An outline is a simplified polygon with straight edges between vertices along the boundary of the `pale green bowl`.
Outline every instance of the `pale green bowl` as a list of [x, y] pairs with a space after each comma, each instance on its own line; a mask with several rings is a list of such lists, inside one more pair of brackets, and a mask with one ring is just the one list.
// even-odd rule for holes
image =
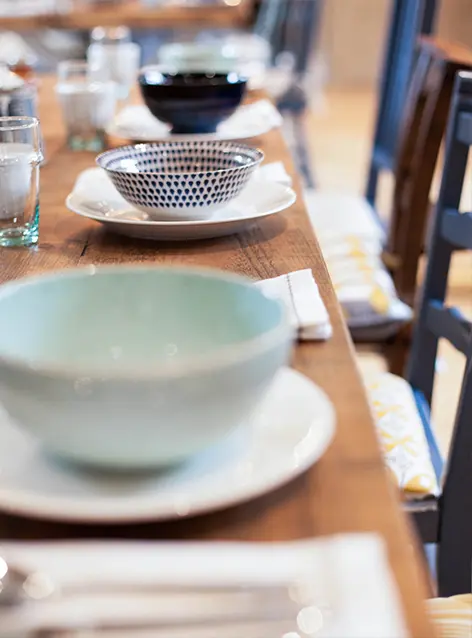
[[48, 449], [69, 460], [107, 468], [124, 469], [150, 468], [174, 463], [219, 440], [245, 420], [257, 404], [279, 368], [287, 362], [293, 335], [283, 306], [244, 279], [217, 271], [168, 268], [115, 267], [102, 269], [88, 268], [27, 279], [0, 286], [0, 399], [14, 420], [36, 436]]

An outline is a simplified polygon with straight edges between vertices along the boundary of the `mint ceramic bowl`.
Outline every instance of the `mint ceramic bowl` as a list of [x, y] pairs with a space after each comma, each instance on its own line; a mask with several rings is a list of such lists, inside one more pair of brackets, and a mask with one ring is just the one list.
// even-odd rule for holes
[[245, 279], [218, 271], [177, 268], [116, 267], [100, 269], [88, 268], [30, 278], [0, 286], [0, 400], [15, 422], [39, 439], [44, 448], [68, 460], [97, 467], [121, 470], [153, 468], [178, 462], [219, 440], [248, 418], [279, 369], [288, 359], [293, 335], [283, 306]]

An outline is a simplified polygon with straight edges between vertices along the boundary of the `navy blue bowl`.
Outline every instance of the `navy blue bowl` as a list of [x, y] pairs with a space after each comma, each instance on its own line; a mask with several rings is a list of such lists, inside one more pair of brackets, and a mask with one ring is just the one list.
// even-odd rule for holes
[[157, 67], [148, 66], [141, 70], [138, 80], [143, 98], [151, 113], [158, 119], [172, 126], [172, 133], [177, 134], [214, 133], [218, 124], [229, 117], [241, 103], [245, 91], [247, 80], [232, 72], [225, 74], [199, 73], [179, 73], [163, 72]]

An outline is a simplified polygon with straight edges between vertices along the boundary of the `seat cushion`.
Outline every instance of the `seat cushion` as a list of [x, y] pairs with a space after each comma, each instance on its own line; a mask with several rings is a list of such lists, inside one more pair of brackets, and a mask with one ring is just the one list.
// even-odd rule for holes
[[438, 598], [427, 601], [427, 607], [434, 626], [436, 630], [438, 638], [472, 638], [472, 594], [463, 594], [465, 595], [454, 596], [450, 598]]
[[365, 240], [376, 240], [380, 252], [385, 240], [385, 232], [371, 207], [364, 198], [347, 193], [307, 189], [304, 193], [304, 197], [311, 220], [319, 237], [324, 237], [328, 239], [330, 234], [336, 237], [343, 234], [356, 236]]
[[415, 398], [411, 387], [405, 379], [389, 373], [385, 373], [366, 381], [369, 398], [385, 460], [398, 486], [410, 497], [438, 496], [440, 490], [430, 455], [429, 448], [422, 421], [417, 409]]
[[379, 336], [386, 339], [396, 333], [403, 324], [410, 321], [412, 317], [412, 310], [398, 298], [393, 282], [382, 261], [381, 256], [385, 239], [384, 232], [371, 207], [364, 199], [350, 195], [309, 190], [304, 193], [311, 220], [325, 257], [335, 290], [353, 335], [360, 334], [363, 340], [379, 340]]

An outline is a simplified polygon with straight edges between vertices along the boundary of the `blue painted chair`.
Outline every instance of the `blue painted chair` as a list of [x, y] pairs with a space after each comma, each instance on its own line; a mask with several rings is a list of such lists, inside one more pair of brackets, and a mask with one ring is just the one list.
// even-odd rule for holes
[[440, 0], [394, 0], [391, 5], [388, 36], [379, 88], [379, 96], [373, 144], [365, 197], [373, 207], [375, 203], [378, 179], [380, 171], [385, 170], [391, 171], [394, 169], [401, 123], [416, 54], [417, 36], [433, 33]]
[[[469, 150], [472, 145], [472, 73], [460, 72], [456, 80], [446, 136], [446, 149], [440, 194], [433, 214], [428, 252], [427, 270], [420, 296], [417, 319], [415, 323], [407, 374], [409, 397], [413, 396], [416, 404], [408, 436], [398, 428], [395, 455], [389, 457], [393, 448], [388, 447], [386, 458], [391, 467], [399, 462], [397, 476], [405, 471], [405, 443], [413, 444], [413, 428], [422, 426], [429, 450], [429, 458], [439, 486], [439, 495], [420, 500], [408, 500], [405, 507], [413, 515], [423, 544], [437, 544], [437, 577], [440, 597], [470, 592], [472, 587], [471, 573], [472, 563], [472, 324], [455, 308], [445, 305], [449, 269], [453, 252], [457, 250], [472, 250], [472, 213], [459, 213], [459, 207]], [[446, 463], [441, 457], [430, 420], [430, 408], [433, 389], [439, 338], [444, 338], [466, 356], [466, 365], [450, 451]], [[396, 431], [392, 424], [399, 412], [387, 414], [388, 434]], [[376, 381], [376, 393], [383, 383], [396, 378], [387, 375]], [[377, 425], [382, 429], [379, 417], [385, 418], [385, 412], [377, 413]], [[420, 456], [419, 445], [409, 460]]]
[[294, 155], [300, 172], [307, 188], [314, 188], [314, 179], [307, 142], [308, 137], [305, 127], [305, 116], [308, 105], [308, 99], [305, 87], [307, 75], [309, 71], [311, 57], [315, 47], [321, 19], [323, 0], [264, 0], [255, 30], [267, 38], [271, 44], [274, 59], [282, 53], [287, 52], [293, 56], [294, 66], [291, 76], [291, 82], [286, 92], [278, 99], [278, 107], [286, 117], [290, 118]]
[[[422, 290], [418, 318], [414, 330], [407, 377], [413, 389], [430, 447], [431, 457], [438, 476], [442, 476], [443, 486], [441, 498], [413, 509], [424, 541], [438, 543], [438, 573], [439, 595], [447, 596], [471, 591], [472, 549], [472, 325], [458, 310], [445, 305], [449, 269], [453, 252], [457, 250], [472, 250], [472, 212], [460, 213], [459, 208], [464, 182], [469, 149], [472, 145], [472, 72], [460, 72], [456, 79], [446, 139], [446, 149], [440, 193], [435, 209], [428, 250], [428, 266]], [[449, 456], [444, 467], [430, 425], [429, 411], [433, 390], [438, 342], [440, 338], [445, 338], [466, 357], [466, 365]]]

